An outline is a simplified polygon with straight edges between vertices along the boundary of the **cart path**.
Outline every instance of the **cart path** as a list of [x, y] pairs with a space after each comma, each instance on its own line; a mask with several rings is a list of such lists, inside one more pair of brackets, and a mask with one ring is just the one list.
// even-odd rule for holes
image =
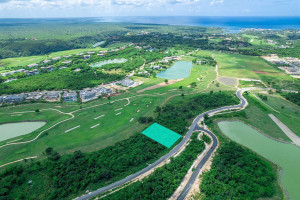
[[269, 114], [269, 116], [276, 124], [292, 141], [293, 143], [299, 147], [300, 147], [300, 137], [298, 136], [293, 132], [283, 123], [277, 118], [272, 114]]
[[[247, 106], [247, 100], [242, 96], [243, 92], [248, 89], [240, 89], [235, 93], [240, 100], [240, 104], [232, 106], [227, 106], [207, 111], [197, 116], [194, 120], [187, 133], [183, 138], [181, 142], [173, 148], [170, 152], [163, 156], [153, 163], [149, 165], [143, 169], [123, 179], [89, 193], [75, 199], [84, 200], [89, 199], [106, 192], [116, 188], [137, 178], [148, 172], [167, 160], [172, 156], [178, 152], [186, 143], [190, 138], [194, 131], [198, 131], [200, 129], [206, 132], [211, 135], [213, 139], [213, 143], [211, 147], [207, 153], [197, 166], [197, 168], [202, 169], [201, 163], [205, 163], [211, 156], [218, 144], [216, 136], [208, 130], [200, 128], [197, 124], [204, 119], [204, 115], [207, 114], [211, 116], [218, 112], [221, 112], [226, 110], [241, 109]], [[198, 177], [197, 169], [195, 170], [183, 191], [180, 195], [179, 198], [185, 197], [189, 191], [191, 186], [194, 182], [194, 177]]]

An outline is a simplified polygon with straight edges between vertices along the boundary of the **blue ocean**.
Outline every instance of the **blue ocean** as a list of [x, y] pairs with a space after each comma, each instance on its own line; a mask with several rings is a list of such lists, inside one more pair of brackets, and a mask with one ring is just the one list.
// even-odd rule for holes
[[120, 17], [105, 17], [83, 18], [56, 18], [24, 19], [0, 19], [0, 26], [13, 26], [22, 24], [33, 23], [88, 23], [111, 22], [141, 23], [144, 24], [156, 24], [179, 25], [201, 26], [216, 27], [220, 27], [225, 29], [229, 32], [237, 32], [243, 28], [270, 29], [280, 30], [281, 29], [300, 29], [300, 16], [294, 17], [220, 17], [186, 16], [127, 16], [129, 17], [124, 16]]
[[140, 23], [160, 24], [177, 25], [186, 25], [197, 26], [220, 27], [225, 28], [230, 31], [234, 32], [239, 30], [242, 28], [272, 29], [300, 29], [300, 17], [217, 17], [183, 16], [164, 16], [146, 17], [133, 17], [107, 17], [99, 18], [99, 22], [117, 22]]

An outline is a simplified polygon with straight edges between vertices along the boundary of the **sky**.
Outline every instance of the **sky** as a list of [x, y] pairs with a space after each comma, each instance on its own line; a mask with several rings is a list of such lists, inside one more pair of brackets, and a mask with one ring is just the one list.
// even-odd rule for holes
[[91, 17], [114, 16], [300, 16], [300, 0], [0, 0], [0, 18], [46, 18], [69, 17]]

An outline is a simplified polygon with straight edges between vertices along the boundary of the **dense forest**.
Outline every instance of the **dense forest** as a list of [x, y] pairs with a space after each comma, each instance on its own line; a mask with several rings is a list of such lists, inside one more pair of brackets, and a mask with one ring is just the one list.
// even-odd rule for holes
[[199, 95], [192, 97], [179, 97], [177, 102], [168, 103], [167, 105], [161, 108], [159, 106], [156, 110], [158, 115], [154, 121], [182, 135], [186, 133], [189, 122], [192, 119], [202, 112], [213, 108], [220, 107], [228, 105], [233, 105], [238, 103], [236, 96], [228, 92], [218, 92], [214, 93], [208, 93]]
[[8, 169], [0, 174], [0, 200], [13, 199], [63, 199], [71, 195], [78, 195], [88, 189], [95, 189], [133, 173], [150, 163], [162, 155], [167, 149], [158, 143], [139, 133], [129, 138], [117, 143], [113, 146], [91, 153], [84, 153], [77, 151], [70, 155], [60, 157], [58, 152], [48, 147], [44, 153], [49, 158], [42, 161], [34, 162], [26, 161], [30, 164], [19, 165]]
[[242, 147], [233, 142], [224, 142], [218, 150], [213, 160], [211, 168], [208, 172], [204, 173], [200, 187], [201, 193], [203, 193], [203, 200], [232, 199], [250, 199], [248, 200], [256, 199], [260, 197], [272, 197], [275, 193], [275, 187], [274, 183], [275, 179], [275, 174], [271, 165], [249, 150]]
[[197, 139], [197, 133], [191, 136], [191, 141], [184, 151], [176, 158], [172, 158], [170, 163], [166, 164], [162, 167], [157, 169], [148, 177], [140, 181], [135, 182], [131, 184], [123, 189], [105, 197], [103, 199], [112, 200], [121, 200], [128, 199], [135, 200], [139, 199], [148, 200], [164, 200], [169, 198], [176, 190], [189, 169], [196, 158], [205, 148], [204, 142]]

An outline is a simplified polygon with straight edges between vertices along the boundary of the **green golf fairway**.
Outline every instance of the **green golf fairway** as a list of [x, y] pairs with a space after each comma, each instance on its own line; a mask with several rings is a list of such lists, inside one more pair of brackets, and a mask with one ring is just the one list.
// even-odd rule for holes
[[297, 147], [291, 144], [287, 144], [281, 143], [266, 137], [254, 129], [240, 122], [235, 121], [233, 122], [223, 122], [217, 123], [223, 133], [232, 140], [240, 144], [249, 148], [265, 158], [282, 167], [283, 171], [281, 181], [283, 185], [287, 191], [289, 196], [291, 200], [296, 200], [300, 198], [300, 192], [299, 188], [300, 178], [299, 168], [300, 164], [300, 148]]

